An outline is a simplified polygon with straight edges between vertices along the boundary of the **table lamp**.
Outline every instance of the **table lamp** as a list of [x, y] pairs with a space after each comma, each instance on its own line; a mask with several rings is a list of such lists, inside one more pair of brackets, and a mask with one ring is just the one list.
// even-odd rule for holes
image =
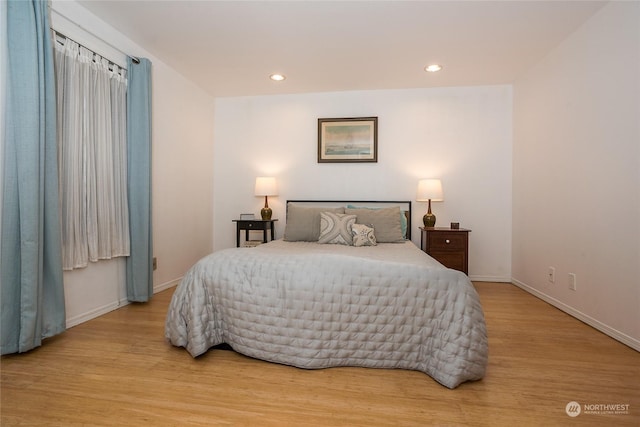
[[428, 201], [428, 212], [423, 217], [423, 222], [425, 227], [434, 227], [436, 222], [436, 216], [431, 211], [431, 201], [443, 201], [443, 194], [442, 185], [440, 179], [423, 179], [419, 181], [416, 201]]
[[265, 196], [265, 203], [264, 208], [261, 209], [261, 216], [263, 220], [270, 220], [272, 216], [272, 211], [268, 204], [268, 196], [277, 196], [277, 188], [276, 179], [273, 177], [257, 177], [255, 184], [255, 196]]

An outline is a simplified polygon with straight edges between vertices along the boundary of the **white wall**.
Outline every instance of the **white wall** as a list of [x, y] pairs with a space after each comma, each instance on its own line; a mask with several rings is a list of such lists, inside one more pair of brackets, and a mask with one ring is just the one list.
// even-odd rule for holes
[[[282, 237], [284, 228], [284, 205], [287, 199], [415, 200], [418, 179], [437, 176], [442, 179], [446, 201], [433, 204], [432, 209], [437, 216], [437, 226], [445, 226], [454, 220], [473, 230], [470, 236], [470, 275], [476, 280], [510, 281], [511, 197], [512, 92], [510, 86], [477, 87], [345, 92], [261, 97], [221, 98], [216, 100], [214, 147], [214, 250], [235, 246], [235, 228], [232, 220], [247, 212], [258, 214], [264, 199], [253, 196], [255, 176], [272, 175], [278, 178], [279, 196], [269, 198], [277, 222], [277, 237]], [[379, 138], [378, 162], [358, 164], [317, 164], [317, 118], [378, 116]], [[413, 241], [420, 244], [419, 228], [427, 204], [413, 202]]]
[[[513, 278], [517, 284], [603, 331], [640, 350], [640, 28], [640, 4], [636, 2], [612, 2], [595, 15], [514, 85], [513, 211]], [[577, 274], [577, 291], [568, 289], [568, 273]], [[548, 266], [556, 267], [556, 283], [552, 284], [547, 281]]]
[[[52, 26], [66, 35], [114, 61], [125, 65], [126, 57], [112, 46], [132, 55], [146, 57], [153, 61], [152, 72], [152, 165], [153, 251], [158, 260], [158, 268], [154, 273], [154, 291], [173, 286], [194, 262], [212, 250], [213, 168], [213, 98], [148, 52], [90, 13], [74, 1], [53, 1]], [[116, 308], [126, 300], [123, 258], [92, 264], [85, 269], [64, 273], [68, 327]]]
[[[6, 13], [6, 2], [0, 2], [0, 195], [3, 190], [4, 162], [4, 138], [5, 127], [4, 123], [6, 98], [6, 94], [5, 87], [6, 83], [7, 51], [7, 40], [6, 27], [7, 20]], [[0, 196], [0, 234], [1, 236], [2, 213], [2, 196]]]

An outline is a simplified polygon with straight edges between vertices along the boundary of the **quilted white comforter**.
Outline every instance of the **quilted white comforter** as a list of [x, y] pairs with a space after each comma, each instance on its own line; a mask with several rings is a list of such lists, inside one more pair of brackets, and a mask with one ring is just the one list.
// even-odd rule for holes
[[227, 343], [237, 352], [259, 359], [310, 369], [343, 366], [410, 369], [424, 372], [446, 387], [454, 388], [464, 381], [482, 379], [487, 365], [488, 349], [485, 322], [478, 296], [470, 281], [463, 273], [445, 268], [411, 243], [380, 244], [376, 247], [351, 247], [302, 242], [286, 242], [280, 240], [253, 248], [240, 248], [218, 251], [202, 259], [190, 269], [174, 293], [166, 319], [165, 336], [173, 345], [185, 347], [194, 358], [220, 343]]

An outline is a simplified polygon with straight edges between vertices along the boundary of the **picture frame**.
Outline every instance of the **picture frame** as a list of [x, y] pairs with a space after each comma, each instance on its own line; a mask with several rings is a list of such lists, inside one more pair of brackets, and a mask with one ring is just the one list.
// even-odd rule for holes
[[358, 118], [318, 118], [318, 163], [346, 163], [377, 162], [378, 141], [377, 134], [378, 117], [362, 117]]

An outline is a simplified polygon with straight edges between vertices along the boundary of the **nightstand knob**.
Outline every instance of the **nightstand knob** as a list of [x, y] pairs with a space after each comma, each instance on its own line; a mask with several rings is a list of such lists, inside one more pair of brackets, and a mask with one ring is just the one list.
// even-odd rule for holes
[[448, 240], [447, 238], [445, 241], [446, 244], [449, 244], [450, 242], [449, 238]]

